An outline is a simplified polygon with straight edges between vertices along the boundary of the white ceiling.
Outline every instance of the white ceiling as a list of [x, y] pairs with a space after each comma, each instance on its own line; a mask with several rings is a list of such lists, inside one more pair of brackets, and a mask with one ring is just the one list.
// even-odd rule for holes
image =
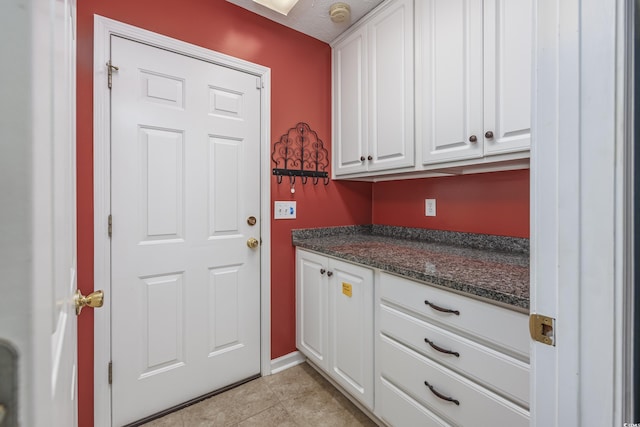
[[[232, 3], [250, 11], [315, 38], [329, 43], [368, 12], [384, 0], [300, 0], [286, 16], [265, 7], [250, 0], [226, 0]], [[339, 1], [349, 4], [351, 9], [351, 18], [345, 22], [337, 24], [332, 22], [329, 16], [329, 9], [332, 4]]]

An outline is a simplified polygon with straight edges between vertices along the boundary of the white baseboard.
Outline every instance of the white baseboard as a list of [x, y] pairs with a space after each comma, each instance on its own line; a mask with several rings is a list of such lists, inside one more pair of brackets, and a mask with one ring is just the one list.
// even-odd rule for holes
[[302, 353], [298, 351], [293, 352], [275, 359], [271, 359], [271, 374], [275, 374], [305, 362], [306, 358]]

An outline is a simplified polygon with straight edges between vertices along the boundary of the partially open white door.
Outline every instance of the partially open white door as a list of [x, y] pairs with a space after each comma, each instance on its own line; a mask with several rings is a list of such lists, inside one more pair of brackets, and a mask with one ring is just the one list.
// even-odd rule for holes
[[76, 44], [75, 40], [76, 0], [55, 0], [55, 21], [53, 63], [53, 99], [52, 108], [53, 141], [51, 152], [50, 188], [43, 191], [36, 189], [36, 196], [45, 199], [50, 196], [51, 245], [47, 248], [50, 252], [54, 310], [53, 314], [52, 357], [52, 390], [53, 394], [52, 425], [63, 427], [77, 425], [77, 318], [74, 305], [74, 296], [77, 286], [76, 229], [76, 155], [75, 132], [76, 115], [75, 104], [76, 84], [75, 73]]
[[72, 427], [77, 425], [76, 317], [73, 296], [76, 289], [75, 90], [75, 45], [76, 0], [34, 0], [29, 2], [9, 0], [0, 4], [0, 27], [3, 31], [0, 52], [6, 66], [0, 76], [0, 214], [0, 270], [2, 298], [0, 305], [0, 346], [14, 350], [15, 364], [2, 366], [13, 370], [7, 375], [6, 369], [0, 369], [0, 383], [7, 392], [6, 381], [17, 380], [12, 396], [2, 396], [0, 414], [5, 418], [0, 425], [40, 427]]
[[531, 341], [531, 425], [548, 427], [571, 426], [614, 426], [638, 421], [623, 418], [622, 367], [623, 276], [622, 271], [623, 247], [623, 172], [624, 148], [623, 122], [626, 92], [624, 52], [624, 0], [574, 0], [557, 2], [534, 0], [533, 116], [531, 154], [531, 252], [532, 260], [531, 311], [555, 319], [553, 331], [555, 346]]

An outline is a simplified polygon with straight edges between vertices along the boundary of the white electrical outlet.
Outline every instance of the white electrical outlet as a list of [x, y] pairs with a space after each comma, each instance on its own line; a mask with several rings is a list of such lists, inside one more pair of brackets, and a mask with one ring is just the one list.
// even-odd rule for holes
[[436, 199], [425, 199], [425, 216], [431, 216], [435, 217], [436, 215]]
[[274, 219], [295, 219], [297, 210], [296, 207], [296, 201], [274, 201]]

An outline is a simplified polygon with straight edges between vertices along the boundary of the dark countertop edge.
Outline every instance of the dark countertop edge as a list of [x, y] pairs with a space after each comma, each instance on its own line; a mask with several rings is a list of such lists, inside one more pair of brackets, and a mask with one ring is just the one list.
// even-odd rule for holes
[[507, 294], [494, 290], [486, 289], [463, 283], [453, 281], [436, 277], [395, 266], [353, 256], [340, 252], [327, 249], [323, 247], [308, 244], [302, 240], [295, 239], [293, 244], [295, 246], [356, 264], [376, 269], [408, 279], [418, 281], [428, 285], [454, 292], [464, 296], [479, 299], [485, 302], [500, 306], [504, 308], [528, 314], [530, 307], [529, 299], [515, 296], [511, 294]]
[[439, 230], [372, 224], [365, 225], [342, 226], [319, 228], [296, 229], [292, 230], [292, 242], [302, 239], [317, 238], [349, 234], [365, 234], [409, 240], [452, 245], [461, 247], [502, 252], [519, 253], [529, 255], [529, 239], [513, 237]]

